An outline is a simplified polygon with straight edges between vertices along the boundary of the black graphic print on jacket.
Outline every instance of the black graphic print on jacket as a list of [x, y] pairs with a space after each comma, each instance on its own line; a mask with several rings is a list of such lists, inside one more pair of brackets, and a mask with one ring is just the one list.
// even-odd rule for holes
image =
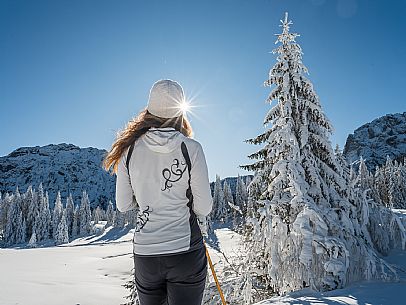
[[166, 168], [162, 170], [162, 174], [165, 180], [165, 183], [164, 188], [161, 188], [162, 192], [166, 190], [170, 191], [170, 188], [172, 188], [174, 182], [175, 182], [179, 181], [182, 177], [184, 172], [186, 171], [187, 167], [186, 163], [183, 161], [180, 162], [179, 159], [175, 159], [174, 158], [173, 163], [170, 167], [170, 169]]

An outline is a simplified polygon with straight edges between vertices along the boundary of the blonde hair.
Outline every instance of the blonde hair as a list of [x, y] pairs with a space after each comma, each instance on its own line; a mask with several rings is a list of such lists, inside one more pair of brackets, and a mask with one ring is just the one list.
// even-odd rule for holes
[[118, 163], [124, 152], [129, 146], [144, 134], [152, 127], [159, 128], [172, 127], [188, 137], [192, 137], [193, 133], [190, 123], [184, 114], [174, 118], [161, 118], [150, 113], [145, 109], [127, 123], [124, 129], [118, 132], [115, 140], [110, 150], [106, 155], [103, 161], [103, 168], [112, 174], [117, 173]]

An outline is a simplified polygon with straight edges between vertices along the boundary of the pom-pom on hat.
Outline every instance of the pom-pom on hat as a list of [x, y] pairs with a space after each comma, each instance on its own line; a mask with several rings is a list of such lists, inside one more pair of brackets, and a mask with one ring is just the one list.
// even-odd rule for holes
[[183, 89], [179, 83], [175, 81], [167, 79], [159, 80], [160, 81], [155, 82], [150, 91], [148, 104], [147, 109], [150, 113], [156, 116], [163, 118], [173, 118], [182, 115], [182, 111], [180, 106], [185, 101]]

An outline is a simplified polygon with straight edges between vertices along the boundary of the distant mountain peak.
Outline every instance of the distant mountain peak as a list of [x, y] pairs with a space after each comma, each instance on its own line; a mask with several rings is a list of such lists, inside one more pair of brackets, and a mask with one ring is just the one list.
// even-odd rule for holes
[[0, 158], [0, 190], [2, 193], [7, 192], [14, 192], [17, 186], [21, 192], [25, 192], [29, 185], [36, 189], [42, 182], [44, 190], [48, 191], [51, 206], [53, 206], [58, 190], [61, 192], [62, 200], [65, 202], [67, 196], [72, 193], [75, 204], [79, 204], [83, 189], [87, 191], [91, 202], [93, 206], [100, 205], [105, 206], [109, 200], [114, 201], [115, 195], [115, 177], [106, 172], [102, 167], [102, 160], [107, 152], [93, 147], [81, 148], [73, 144], [61, 143], [59, 144], [51, 144], [43, 146], [25, 147], [21, 147], [13, 151], [6, 156]]
[[67, 151], [72, 150], [80, 150], [80, 147], [76, 146], [76, 145], [64, 143], [59, 143], [61, 144], [50, 144], [43, 146], [25, 147], [21, 147], [16, 149], [7, 155], [7, 157], [17, 157], [22, 155], [33, 154], [38, 154], [42, 152], [51, 151], [58, 151], [63, 150]]
[[358, 160], [362, 156], [370, 170], [374, 170], [376, 166], [379, 166], [385, 163], [387, 157], [388, 155], [391, 159], [402, 160], [406, 157], [406, 112], [403, 113], [389, 114], [376, 119], [369, 123], [363, 125], [354, 131], [354, 133], [349, 135], [346, 142], [344, 150], [344, 154], [348, 162], [351, 163]]

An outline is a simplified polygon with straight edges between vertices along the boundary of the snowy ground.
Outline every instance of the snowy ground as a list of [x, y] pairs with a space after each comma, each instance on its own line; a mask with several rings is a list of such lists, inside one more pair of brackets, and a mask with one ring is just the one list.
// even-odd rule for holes
[[108, 230], [102, 235], [78, 239], [68, 244], [56, 247], [52, 246], [31, 249], [21, 248], [0, 249], [0, 305], [89, 305], [119, 305], [126, 300], [122, 297], [129, 293], [122, 285], [129, 280], [132, 266], [132, 230]]
[[[61, 246], [43, 245], [34, 249], [20, 247], [0, 249], [0, 305], [118, 305], [126, 302], [125, 296], [130, 292], [122, 286], [130, 279], [131, 270], [133, 266], [132, 253], [132, 243], [133, 229], [118, 230], [110, 227], [102, 235], [76, 239], [70, 243]], [[224, 249], [226, 254], [231, 256], [236, 254], [233, 244], [239, 236], [225, 228], [217, 231], [213, 243], [214, 247]], [[220, 253], [208, 246], [212, 260], [216, 267], [217, 273], [221, 270], [224, 259]]]
[[[118, 305], [125, 302], [124, 296], [129, 293], [122, 285], [129, 280], [132, 266], [132, 240], [133, 230], [121, 230], [108, 228], [102, 235], [77, 239], [66, 245], [56, 247], [50, 246], [35, 249], [19, 248], [0, 249], [0, 305]], [[406, 296], [406, 273], [400, 271], [400, 281], [396, 283], [368, 282], [359, 283], [343, 289], [321, 294], [307, 290], [299, 291], [283, 297], [276, 297], [256, 304], [266, 305], [339, 305], [347, 304], [356, 305], [390, 305], [405, 304]], [[238, 254], [240, 241], [239, 235], [227, 228], [215, 228], [215, 234], [211, 235], [208, 244], [210, 255], [217, 271], [219, 274], [225, 263], [224, 257], [218, 250], [224, 252], [229, 258]], [[393, 251], [387, 260], [406, 271], [406, 251]]]

